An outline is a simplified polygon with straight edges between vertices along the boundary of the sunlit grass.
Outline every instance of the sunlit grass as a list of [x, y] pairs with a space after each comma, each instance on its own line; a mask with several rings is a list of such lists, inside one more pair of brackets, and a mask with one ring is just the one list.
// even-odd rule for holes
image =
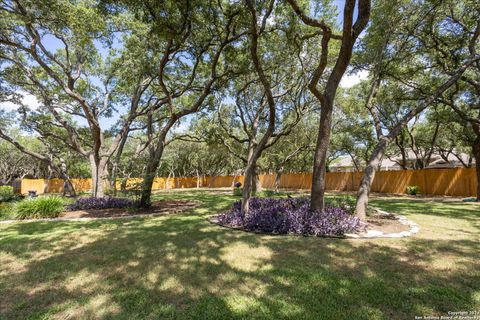
[[155, 195], [155, 199], [189, 199], [201, 201], [203, 205], [186, 213], [152, 218], [82, 222], [41, 222], [0, 225], [0, 319], [92, 318], [97, 319], [384, 319], [413, 319], [415, 315], [443, 314], [449, 311], [476, 310], [480, 308], [480, 205], [397, 198], [374, 199], [371, 204], [385, 210], [403, 214], [420, 224], [422, 230], [415, 237], [403, 239], [350, 240], [258, 235], [226, 229], [208, 223], [206, 217], [226, 209], [237, 199], [228, 193], [201, 191], [166, 192]]

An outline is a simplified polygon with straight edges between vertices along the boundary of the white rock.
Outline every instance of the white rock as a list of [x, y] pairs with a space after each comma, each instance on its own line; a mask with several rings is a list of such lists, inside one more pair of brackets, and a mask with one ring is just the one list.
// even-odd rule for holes
[[365, 236], [372, 237], [381, 236], [385, 234], [381, 231], [375, 230], [369, 230], [368, 232], [367, 230], [367, 235]]
[[418, 233], [420, 229], [418, 226], [413, 226], [410, 230], [410, 231], [413, 235], [413, 233]]
[[351, 238], [360, 238], [360, 235], [356, 234], [345, 234], [346, 237]]

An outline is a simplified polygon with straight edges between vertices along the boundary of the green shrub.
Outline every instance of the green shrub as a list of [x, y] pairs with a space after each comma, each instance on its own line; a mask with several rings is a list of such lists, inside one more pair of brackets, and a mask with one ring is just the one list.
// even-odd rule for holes
[[113, 196], [114, 194], [114, 189], [108, 186], [109, 187], [104, 187], [104, 194], [107, 196]]
[[0, 202], [6, 202], [11, 200], [15, 198], [15, 196], [14, 191], [12, 186], [0, 186]]
[[53, 218], [57, 217], [64, 209], [64, 202], [62, 198], [54, 196], [48, 197], [42, 197], [30, 199], [26, 199], [18, 203], [16, 207], [16, 219], [26, 219], [49, 218]]
[[407, 186], [406, 191], [407, 194], [412, 195], [417, 195], [419, 192], [419, 187], [417, 186]]
[[283, 196], [287, 194], [284, 192], [278, 192], [272, 189], [264, 189], [263, 191], [257, 192], [255, 196], [260, 197], [264, 197], [269, 198]]
[[0, 220], [10, 220], [15, 219], [14, 207], [14, 203], [11, 203], [4, 202], [0, 203]]
[[235, 187], [233, 190], [233, 195], [236, 196], [242, 196], [243, 189], [240, 187]]
[[341, 196], [337, 196], [326, 198], [325, 199], [325, 205], [333, 207], [340, 208], [346, 211], [351, 214], [355, 213], [356, 199], [354, 196], [348, 195], [343, 195]]
[[277, 192], [274, 191], [276, 190], [266, 189], [262, 191], [262, 195], [265, 197], [272, 197], [278, 194], [277, 193]]

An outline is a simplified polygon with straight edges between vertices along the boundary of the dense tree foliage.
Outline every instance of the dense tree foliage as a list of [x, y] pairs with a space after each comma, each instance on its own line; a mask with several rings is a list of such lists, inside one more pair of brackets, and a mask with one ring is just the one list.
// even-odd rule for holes
[[[149, 206], [154, 178], [158, 176], [186, 176], [245, 175], [241, 212], [248, 213], [250, 196], [255, 192], [259, 172], [276, 173], [277, 187], [284, 172], [313, 172], [311, 210], [324, 210], [325, 173], [339, 159], [350, 159], [353, 170], [364, 172], [358, 195], [357, 215], [364, 219], [371, 185], [382, 160], [389, 159], [403, 169], [425, 169], [438, 157], [448, 162], [455, 158], [464, 167], [480, 166], [480, 60], [479, 56], [480, 6], [476, 1], [391, 1], [347, 0], [339, 4], [334, 1], [257, 0], [233, 1], [132, 1], [2, 0], [0, 7], [0, 104], [16, 111], [0, 113], [1, 183], [5, 184], [22, 177], [61, 177], [74, 192], [70, 177], [93, 177], [93, 197], [103, 197], [105, 185], [116, 192], [118, 187], [125, 188], [128, 177], [143, 177], [141, 205]], [[342, 79], [366, 74], [353, 86], [342, 85]]]

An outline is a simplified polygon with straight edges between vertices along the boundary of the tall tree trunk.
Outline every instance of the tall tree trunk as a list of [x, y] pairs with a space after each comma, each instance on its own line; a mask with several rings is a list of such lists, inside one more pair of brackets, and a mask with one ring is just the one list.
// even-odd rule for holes
[[477, 188], [476, 201], [480, 201], [480, 126], [476, 124], [476, 129], [474, 124], [474, 129], [476, 134], [476, 138], [473, 143], [472, 148], [472, 153], [476, 163], [476, 168]]
[[104, 186], [106, 169], [107, 163], [106, 159], [99, 159], [93, 155], [89, 157], [90, 159], [90, 163], [92, 179], [92, 197], [104, 197]]
[[119, 164], [119, 160], [117, 157], [112, 165], [110, 180], [110, 188], [112, 191], [114, 196], [117, 196], [117, 183]]
[[256, 162], [253, 166], [253, 173], [251, 177], [252, 179], [252, 184], [251, 182], [252, 190], [252, 195], [255, 195], [262, 190], [262, 185], [260, 179], [259, 180], [258, 168], [256, 164]]
[[242, 200], [241, 209], [244, 214], [247, 215], [249, 211], [249, 201], [252, 195], [253, 189], [254, 189], [255, 171], [255, 167], [256, 159], [251, 158], [248, 163], [245, 172], [244, 179], [244, 183], [242, 193]]
[[[257, 53], [259, 35], [263, 29], [265, 24], [263, 23], [259, 33], [258, 24], [257, 13], [254, 1], [246, 1], [247, 7], [249, 8], [251, 15], [251, 20], [250, 33], [251, 37], [250, 50], [252, 61], [256, 72], [264, 89], [266, 100], [268, 107], [268, 125], [266, 130], [259, 142], [250, 140], [249, 153], [245, 175], [244, 190], [243, 188], [241, 211], [243, 214], [247, 215], [249, 210], [249, 200], [251, 195], [252, 183], [252, 175], [255, 175], [255, 169], [256, 163], [266, 146], [269, 140], [274, 133], [276, 118], [276, 109], [275, 100], [270, 82], [263, 69], [262, 63]], [[255, 128], [252, 136], [255, 137], [257, 129]], [[265, 20], [271, 12], [264, 17], [264, 22]], [[256, 122], [260, 118], [256, 117]], [[257, 127], [256, 123], [254, 126]]]
[[252, 142], [250, 142], [248, 150], [247, 163], [246, 168], [244, 174], [244, 183], [242, 191], [242, 196], [241, 211], [247, 216], [249, 209], [249, 201], [254, 191], [254, 179], [255, 173], [256, 159], [254, 159], [254, 149], [256, 145]]
[[151, 206], [151, 196], [153, 183], [156, 176], [156, 174], [164, 148], [164, 143], [159, 143], [156, 148], [150, 151], [149, 160], [147, 164], [143, 181], [140, 202], [140, 206], [145, 208]]
[[165, 181], [164, 186], [164, 190], [170, 189], [167, 187], [169, 186], [169, 182], [171, 177], [172, 171], [169, 171], [169, 173]]
[[275, 192], [278, 192], [280, 187], [281, 179], [281, 177], [283, 173], [284, 167], [282, 166], [278, 168], [277, 169], [275, 177], [275, 181], [274, 188]]
[[44, 179], [44, 184], [43, 193], [45, 194], [49, 192], [49, 187], [50, 181], [52, 178], [52, 170], [50, 166], [49, 165], [48, 171], [48, 175], [47, 179]]
[[331, 27], [320, 21], [310, 17], [305, 14], [295, 0], [287, 0], [299, 18], [306, 24], [318, 28], [322, 31], [320, 58], [317, 66], [310, 81], [308, 88], [320, 103], [321, 107], [320, 116], [320, 124], [314, 157], [310, 209], [316, 211], [323, 211], [324, 207], [325, 179], [326, 169], [327, 153], [330, 141], [331, 127], [331, 122], [333, 110], [333, 104], [336, 92], [341, 80], [349, 65], [351, 58], [354, 45], [359, 35], [367, 25], [369, 20], [371, 5], [370, 0], [358, 0], [357, 16], [354, 22], [354, 14], [356, 1], [346, 1], [343, 10], [343, 24], [340, 50], [334, 66], [328, 77], [325, 88], [322, 93], [317, 86], [327, 67], [329, 54], [329, 41], [333, 36]]
[[112, 166], [111, 183], [111, 187], [115, 196], [117, 195], [117, 177], [119, 166], [125, 145], [128, 138], [128, 134], [125, 134], [122, 138], [115, 155], [115, 159]]
[[72, 182], [69, 176], [67, 171], [67, 167], [64, 159], [60, 157], [61, 164], [59, 168], [60, 170], [60, 178], [64, 180], [63, 189], [63, 195], [64, 197], [67, 193], [71, 196], [76, 197], [76, 192]]
[[321, 112], [319, 132], [318, 131], [317, 142], [314, 157], [314, 161], [312, 181], [311, 198], [311, 210], [316, 211], [323, 211], [324, 207], [325, 181], [326, 169], [327, 153], [330, 142], [331, 126], [331, 122], [333, 110], [333, 101], [326, 101], [322, 105]]
[[71, 180], [68, 176], [63, 176], [61, 177], [64, 181], [63, 187], [64, 185], [63, 196], [64, 196], [68, 193], [70, 196], [75, 197], [76, 197], [76, 193], [75, 189]]

